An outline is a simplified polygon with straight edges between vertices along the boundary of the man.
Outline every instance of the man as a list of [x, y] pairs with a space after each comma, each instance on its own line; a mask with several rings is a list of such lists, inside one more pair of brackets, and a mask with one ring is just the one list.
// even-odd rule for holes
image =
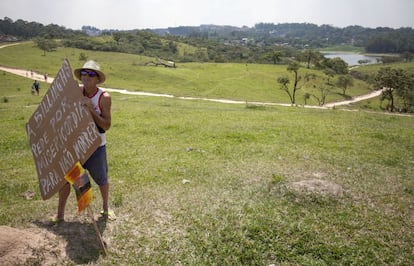
[[[106, 139], [105, 132], [111, 127], [111, 98], [110, 94], [97, 86], [99, 84], [104, 82], [106, 78], [104, 73], [100, 70], [100, 66], [94, 61], [90, 60], [84, 64], [82, 68], [76, 69], [74, 71], [74, 75], [82, 82], [83, 97], [82, 102], [83, 106], [89, 110], [98, 129], [101, 135], [102, 141], [99, 147], [84, 164], [83, 167], [87, 169], [94, 180], [99, 187], [102, 198], [103, 208], [101, 213], [105, 218], [112, 219], [116, 218], [113, 212], [109, 210], [108, 206], [109, 194], [108, 169], [106, 150]], [[59, 198], [57, 218], [57, 222], [64, 221], [64, 215], [66, 203], [70, 193], [71, 188], [69, 183], [66, 183], [59, 192]]]
[[37, 95], [39, 95], [40, 85], [40, 84], [36, 79], [32, 86], [32, 94], [34, 94], [33, 89], [34, 89]]

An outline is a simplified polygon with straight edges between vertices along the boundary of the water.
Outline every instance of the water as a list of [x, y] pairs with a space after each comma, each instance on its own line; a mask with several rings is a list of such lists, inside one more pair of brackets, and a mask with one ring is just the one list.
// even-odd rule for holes
[[323, 55], [327, 58], [333, 58], [338, 57], [345, 61], [349, 66], [359, 65], [361, 64], [357, 61], [363, 60], [367, 60], [368, 64], [373, 64], [377, 63], [377, 59], [380, 59], [380, 57], [361, 54], [357, 53], [345, 52], [324, 52]]

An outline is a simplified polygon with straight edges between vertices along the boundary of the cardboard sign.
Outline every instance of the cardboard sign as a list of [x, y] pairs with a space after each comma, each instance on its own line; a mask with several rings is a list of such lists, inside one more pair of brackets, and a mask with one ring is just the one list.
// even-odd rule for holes
[[64, 60], [62, 66], [53, 82], [36, 110], [31, 117], [26, 125], [26, 129], [31, 149], [35, 163], [39, 180], [39, 184], [42, 197], [45, 200], [53, 196], [67, 182], [64, 177], [67, 172], [74, 166], [77, 161], [84, 163], [100, 145], [101, 141], [101, 137], [90, 113], [81, 103], [83, 95], [78, 83], [74, 80], [71, 67], [68, 60]]

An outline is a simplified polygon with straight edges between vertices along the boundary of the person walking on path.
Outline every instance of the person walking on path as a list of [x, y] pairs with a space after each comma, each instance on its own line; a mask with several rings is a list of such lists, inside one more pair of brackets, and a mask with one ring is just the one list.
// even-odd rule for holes
[[40, 85], [38, 81], [36, 79], [35, 81], [32, 85], [32, 92], [33, 96], [35, 91], [37, 95], [39, 95]]
[[[110, 94], [97, 86], [99, 84], [104, 82], [106, 78], [104, 73], [100, 70], [100, 66], [94, 61], [90, 60], [85, 63], [82, 68], [74, 69], [74, 76], [82, 82], [83, 97], [82, 102], [83, 106], [89, 110], [100, 133], [102, 140], [101, 144], [98, 148], [85, 163], [83, 167], [88, 170], [93, 179], [98, 186], [102, 197], [102, 211], [101, 213], [104, 218], [112, 220], [116, 218], [115, 214], [108, 208], [109, 196], [109, 191], [108, 168], [106, 148], [106, 137], [105, 132], [111, 127], [111, 98]], [[57, 213], [56, 222], [64, 221], [65, 208], [70, 192], [70, 184], [66, 183], [59, 192], [58, 212]]]

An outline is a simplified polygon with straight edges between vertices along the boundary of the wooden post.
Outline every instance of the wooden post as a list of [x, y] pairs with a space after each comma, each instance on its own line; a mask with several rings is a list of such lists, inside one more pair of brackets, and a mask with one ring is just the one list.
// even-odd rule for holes
[[107, 251], [105, 245], [105, 243], [102, 238], [101, 234], [97, 225], [94, 217], [93, 212], [90, 206], [87, 207], [88, 215], [89, 215], [91, 219], [95, 230], [97, 235], [102, 248], [104, 252], [104, 255], [107, 256]]

